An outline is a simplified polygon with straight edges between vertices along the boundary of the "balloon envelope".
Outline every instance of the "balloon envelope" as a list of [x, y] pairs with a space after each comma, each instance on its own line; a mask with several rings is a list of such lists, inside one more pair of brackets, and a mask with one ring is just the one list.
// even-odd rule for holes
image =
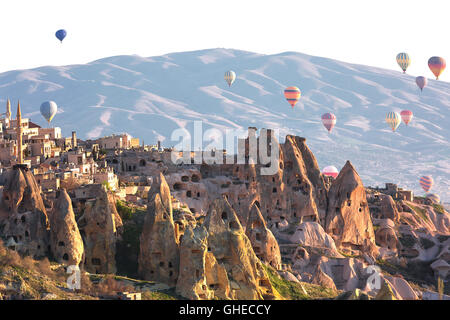
[[64, 29], [62, 29], [58, 30], [55, 34], [55, 35], [58, 39], [59, 40], [62, 42], [65, 37], [66, 37], [67, 33]]
[[427, 192], [432, 188], [434, 182], [432, 177], [430, 176], [422, 176], [419, 181], [420, 184], [424, 191]]
[[300, 89], [294, 86], [290, 86], [284, 90], [284, 95], [287, 100], [292, 107], [296, 106], [295, 105], [298, 101], [301, 95], [301, 93]]
[[226, 82], [227, 82], [230, 87], [231, 85], [235, 80], [236, 76], [235, 72], [230, 70], [230, 71], [225, 72], [225, 73], [224, 77]]
[[40, 111], [43, 117], [50, 123], [57, 111], [57, 105], [55, 102], [51, 101], [47, 101], [43, 103], [42, 103], [40, 107]]
[[432, 56], [428, 61], [428, 65], [430, 69], [436, 77], [437, 81], [438, 80], [440, 75], [444, 70], [446, 67], [446, 62], [443, 58], [435, 56]]
[[336, 178], [338, 176], [339, 172], [335, 166], [328, 166], [323, 169], [322, 174], [326, 176], [333, 176], [331, 177]]
[[431, 200], [433, 202], [438, 204], [439, 202], [440, 204], [440, 199], [439, 195], [432, 193], [428, 193], [426, 196], [426, 198]]
[[416, 76], [416, 83], [421, 90], [422, 92], [423, 88], [427, 85], [427, 78], [426, 78], [422, 76], [418, 76], [417, 78]]
[[391, 127], [392, 131], [395, 131], [397, 129], [401, 122], [401, 117], [399, 113], [395, 112], [389, 112], [386, 116], [386, 121], [389, 125]]
[[324, 113], [321, 118], [323, 124], [328, 131], [331, 132], [336, 123], [336, 117], [334, 114], [330, 113]]
[[399, 66], [400, 66], [404, 73], [405, 73], [407, 69], [410, 64], [410, 59], [408, 54], [406, 53], [399, 53], [398, 55], [397, 53], [396, 59]]
[[402, 119], [407, 126], [412, 119], [413, 117], [413, 115], [412, 111], [408, 110], [402, 110], [400, 114]]

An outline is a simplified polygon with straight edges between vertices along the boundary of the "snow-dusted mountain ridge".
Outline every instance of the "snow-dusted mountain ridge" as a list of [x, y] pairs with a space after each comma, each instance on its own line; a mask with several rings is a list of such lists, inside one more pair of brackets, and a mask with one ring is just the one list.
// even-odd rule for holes
[[[269, 55], [226, 49], [212, 49], [190, 52], [175, 53], [157, 57], [119, 56], [102, 59], [86, 64], [12, 71], [0, 74], [0, 102], [3, 106], [10, 97], [14, 108], [20, 98], [23, 114], [42, 126], [47, 125], [39, 113], [41, 101], [54, 100], [60, 108], [52, 123], [62, 128], [64, 136], [76, 129], [78, 137], [86, 139], [125, 131], [149, 144], [163, 139], [163, 145], [170, 146], [178, 143], [170, 141], [172, 131], [181, 126], [192, 128], [193, 121], [202, 119], [204, 130], [213, 127], [223, 130], [227, 128], [279, 128], [282, 137], [287, 133], [303, 136], [317, 158], [320, 166], [334, 165], [340, 169], [347, 159], [352, 161], [366, 185], [381, 185], [385, 182], [393, 182], [422, 194], [418, 181], [419, 175], [432, 175], [435, 181], [433, 192], [439, 193], [443, 201], [450, 201], [450, 83], [432, 80], [430, 72], [428, 85], [421, 93], [415, 82], [415, 76], [395, 71], [354, 64], [292, 52]], [[384, 120], [386, 112], [407, 109], [414, 111], [414, 118], [408, 127], [402, 124], [394, 134]], [[293, 110], [283, 96], [283, 89], [288, 86], [298, 86], [303, 95]], [[337, 118], [336, 126], [330, 135], [322, 125], [320, 118], [324, 112], [333, 112]], [[230, 89], [222, 76], [226, 70], [234, 70], [238, 77]]]

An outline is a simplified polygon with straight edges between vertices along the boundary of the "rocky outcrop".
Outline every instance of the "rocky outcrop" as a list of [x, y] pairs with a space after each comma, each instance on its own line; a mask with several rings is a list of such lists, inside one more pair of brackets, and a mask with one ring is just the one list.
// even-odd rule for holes
[[366, 197], [365, 189], [359, 176], [351, 163], [348, 160], [336, 179], [332, 184], [328, 194], [328, 206], [326, 220], [326, 232], [332, 235], [338, 247], [351, 254], [361, 252], [365, 252], [375, 256], [376, 254], [375, 237], [373, 227]]
[[180, 270], [176, 288], [176, 292], [182, 296], [194, 300], [199, 300], [212, 299], [214, 296], [214, 291], [209, 288], [207, 282], [205, 264], [206, 266], [206, 256], [208, 252], [207, 233], [206, 229], [202, 226], [198, 226], [194, 229], [189, 226], [185, 232], [180, 247]]
[[[270, 299], [274, 297], [274, 292], [266, 272], [261, 262], [255, 254], [250, 241], [245, 234], [235, 212], [226, 199], [217, 199], [212, 203], [205, 221], [205, 225], [209, 233], [208, 240], [208, 249], [214, 256], [218, 265], [226, 270], [227, 277], [231, 291], [228, 297], [216, 291], [216, 296], [223, 299], [230, 297], [233, 299]], [[221, 279], [225, 278], [223, 274]]]
[[262, 261], [269, 264], [274, 268], [278, 270], [281, 268], [281, 255], [278, 243], [271, 231], [267, 228], [266, 223], [257, 205], [254, 203], [250, 210], [246, 228], [246, 235], [250, 240], [254, 251], [258, 258]]
[[[311, 219], [318, 221], [319, 219], [319, 214], [315, 199], [316, 191], [314, 186], [309, 179], [308, 172], [311, 170], [316, 171], [313, 164], [313, 168], [307, 168], [300, 149], [304, 144], [305, 139], [298, 137], [288, 135], [283, 146], [284, 164], [284, 173], [286, 177], [286, 187], [292, 188], [296, 196], [291, 198], [291, 208], [295, 208], [295, 217], [314, 217]], [[310, 176], [315, 176], [311, 172]]]
[[56, 201], [52, 212], [50, 216], [51, 226], [51, 231], [50, 244], [53, 257], [59, 262], [68, 265], [79, 265], [82, 260], [84, 249], [83, 241], [76, 222], [71, 200], [65, 189], [61, 189], [58, 193]]
[[28, 168], [17, 165], [8, 170], [4, 174], [4, 183], [2, 203], [2, 209], [7, 211], [12, 214], [26, 212], [26, 211], [39, 212], [45, 217], [46, 228], [49, 229], [49, 224], [46, 210], [41, 196], [40, 189], [32, 173], [28, 169]]
[[32, 173], [25, 167], [17, 165], [3, 173], [3, 178], [4, 183], [3, 194], [0, 209], [0, 230], [2, 230], [0, 235], [5, 241], [5, 245], [25, 255], [30, 255], [36, 258], [43, 258], [49, 254], [49, 230], [50, 226], [46, 210], [40, 192], [40, 190]]
[[179, 270], [180, 255], [179, 248], [179, 239], [173, 218], [170, 189], [163, 175], [154, 177], [152, 186], [148, 194], [148, 201], [147, 212], [140, 240], [140, 252], [138, 261], [139, 265], [138, 270], [140, 276], [147, 280], [159, 281], [172, 286], [176, 286]]
[[383, 219], [380, 223], [375, 235], [376, 240], [376, 244], [379, 246], [395, 252], [399, 249], [399, 241], [395, 229], [395, 225], [392, 220], [388, 219]]
[[328, 248], [337, 253], [337, 249], [334, 241], [332, 237], [325, 232], [320, 224], [315, 222], [305, 222], [299, 225], [298, 225], [294, 233], [290, 238], [290, 241], [293, 243], [299, 244], [303, 246], [311, 247], [324, 248]]
[[91, 273], [97, 273], [108, 274], [116, 272], [115, 254], [116, 252], [116, 241], [120, 236], [122, 228], [122, 221], [116, 210], [114, 197], [108, 193], [105, 187], [101, 185], [95, 185], [97, 197], [94, 201], [87, 202], [83, 215], [79, 218], [78, 223], [81, 235], [84, 241], [85, 255], [84, 266], [87, 271]]

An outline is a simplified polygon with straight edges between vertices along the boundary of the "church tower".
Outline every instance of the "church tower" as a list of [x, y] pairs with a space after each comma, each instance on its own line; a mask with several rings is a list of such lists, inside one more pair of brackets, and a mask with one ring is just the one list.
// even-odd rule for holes
[[21, 122], [22, 118], [21, 119], [20, 101], [18, 102], [17, 113], [17, 126], [16, 124], [17, 130], [17, 160], [18, 164], [22, 164], [23, 163], [23, 159], [22, 140], [22, 126]]

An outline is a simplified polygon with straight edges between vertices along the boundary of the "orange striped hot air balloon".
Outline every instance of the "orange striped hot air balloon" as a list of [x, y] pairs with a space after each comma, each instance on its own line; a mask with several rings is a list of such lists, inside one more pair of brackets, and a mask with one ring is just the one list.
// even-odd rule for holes
[[428, 192], [432, 187], [434, 182], [432, 177], [430, 176], [422, 176], [419, 181], [419, 183], [425, 192]]
[[442, 57], [432, 56], [428, 61], [428, 65], [430, 69], [436, 77], [436, 81], [437, 79], [438, 81], [439, 77], [446, 67], [446, 62]]
[[301, 95], [301, 93], [300, 89], [294, 86], [290, 86], [284, 90], [284, 95], [287, 100], [292, 107], [293, 108], [298, 101]]

